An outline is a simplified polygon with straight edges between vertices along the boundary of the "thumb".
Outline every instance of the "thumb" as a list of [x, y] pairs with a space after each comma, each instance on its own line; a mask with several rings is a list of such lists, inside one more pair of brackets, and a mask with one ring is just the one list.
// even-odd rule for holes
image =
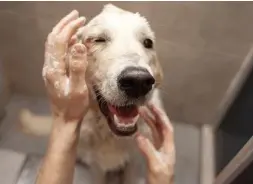
[[87, 53], [86, 49], [84, 45], [80, 43], [78, 43], [72, 46], [69, 59], [69, 75], [71, 87], [71, 90], [80, 89], [86, 84], [85, 82], [85, 78], [86, 70], [88, 65], [87, 58]]
[[152, 168], [157, 162], [157, 155], [156, 157], [157, 153], [156, 150], [154, 146], [151, 142], [151, 141], [146, 138], [145, 137], [141, 135], [137, 135], [136, 137], [136, 141], [138, 146], [140, 150], [144, 156], [147, 162], [149, 168]]

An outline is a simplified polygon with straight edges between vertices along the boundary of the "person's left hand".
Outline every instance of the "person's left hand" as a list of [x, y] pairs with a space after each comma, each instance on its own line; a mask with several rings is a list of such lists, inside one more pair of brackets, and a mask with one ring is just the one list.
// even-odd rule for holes
[[173, 129], [168, 117], [165, 112], [151, 104], [146, 107], [140, 109], [139, 113], [141, 116], [149, 126], [151, 128], [154, 141], [153, 145], [150, 140], [139, 134], [137, 135], [137, 139], [138, 146], [145, 157], [147, 162], [148, 170], [147, 176], [148, 184], [170, 184], [174, 183], [174, 176], [175, 154], [174, 137], [173, 133]]

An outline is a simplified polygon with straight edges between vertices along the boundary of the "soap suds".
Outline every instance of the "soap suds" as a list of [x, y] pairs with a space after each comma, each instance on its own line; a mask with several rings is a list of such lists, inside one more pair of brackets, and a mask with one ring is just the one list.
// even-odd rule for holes
[[54, 88], [57, 89], [61, 88], [60, 87], [60, 82], [58, 81], [57, 80], [54, 84]]
[[66, 86], [64, 90], [64, 95], [67, 96], [68, 96], [68, 95], [70, 91], [70, 81], [68, 77], [66, 80]]

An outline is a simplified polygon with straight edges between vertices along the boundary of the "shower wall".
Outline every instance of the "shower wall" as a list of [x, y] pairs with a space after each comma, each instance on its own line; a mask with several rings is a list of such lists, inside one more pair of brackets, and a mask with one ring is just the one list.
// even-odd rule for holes
[[0, 122], [3, 117], [4, 117], [5, 113], [5, 109], [4, 108], [8, 102], [10, 98], [10, 93], [8, 85], [9, 85], [6, 76], [3, 66], [3, 64], [0, 59]]
[[[248, 51], [253, 39], [252, 35], [253, 31], [253, 3], [249, 2], [114, 2], [114, 4], [131, 11], [139, 12], [147, 18], [156, 34], [157, 38], [157, 43], [158, 55], [165, 71], [165, 78], [164, 83], [161, 87], [166, 108], [172, 120], [180, 122], [184, 122], [196, 124], [207, 123], [211, 123], [211, 120], [229, 84], [241, 65], [244, 57]], [[61, 17], [65, 15], [73, 9], [79, 10], [81, 15], [87, 16], [88, 20], [100, 12], [103, 6], [107, 2], [0, 2], [0, 58], [4, 65], [4, 70], [9, 81], [9, 88], [16, 93], [32, 96], [44, 96], [45, 92], [43, 82], [41, 78], [41, 71], [43, 63], [43, 48], [46, 36]]]

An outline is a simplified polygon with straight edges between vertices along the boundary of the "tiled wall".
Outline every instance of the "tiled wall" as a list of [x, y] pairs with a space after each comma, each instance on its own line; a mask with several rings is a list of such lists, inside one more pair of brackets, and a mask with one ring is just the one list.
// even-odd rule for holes
[[[131, 2], [115, 2], [115, 4], [123, 8], [133, 11], [137, 11], [146, 16], [157, 35], [157, 40], [159, 57], [165, 71], [165, 80], [162, 88], [167, 110], [171, 118], [176, 121], [195, 123], [205, 123], [209, 122], [222, 98], [231, 80], [239, 68], [250, 46], [253, 39], [253, 3], [249, 2]], [[0, 2], [0, 57], [5, 63], [5, 68], [8, 72], [8, 76], [12, 84], [12, 89], [20, 93], [31, 95], [44, 95], [44, 88], [41, 76], [41, 69], [43, 62], [43, 49], [45, 38], [56, 22], [63, 16], [73, 9], [79, 10], [81, 14], [90, 18], [98, 13], [106, 2]]]
[[0, 122], [3, 117], [4, 117], [5, 113], [5, 107], [8, 103], [11, 95], [10, 92], [9, 85], [4, 68], [3, 69], [3, 64], [1, 60], [0, 61]]

